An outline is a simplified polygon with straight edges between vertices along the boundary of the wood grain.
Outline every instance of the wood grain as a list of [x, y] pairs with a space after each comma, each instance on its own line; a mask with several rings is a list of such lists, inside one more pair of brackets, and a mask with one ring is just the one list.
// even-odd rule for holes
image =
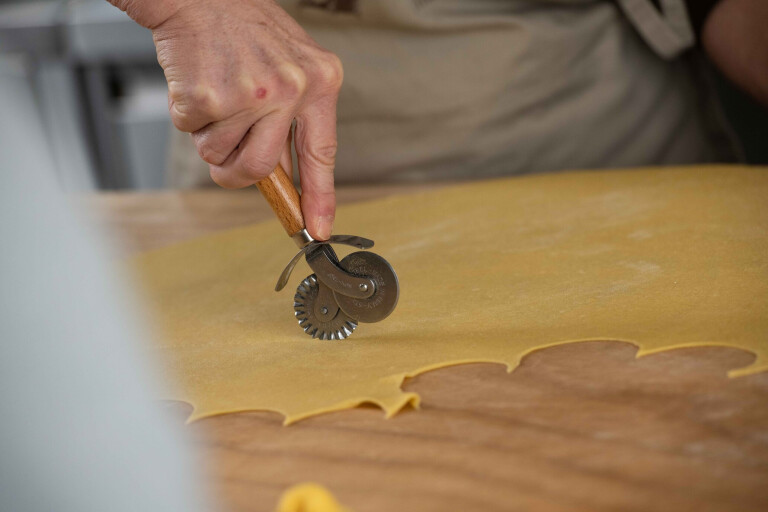
[[305, 228], [305, 222], [302, 214], [300, 196], [295, 186], [279, 163], [270, 175], [258, 182], [256, 186], [272, 209], [289, 236], [293, 236]]
[[[405, 388], [422, 394], [422, 410], [407, 410], [387, 421], [378, 409], [367, 407], [315, 417], [285, 428], [277, 414], [262, 412], [231, 414], [182, 425], [190, 407], [175, 402], [167, 405], [179, 428], [191, 434], [206, 464], [203, 469], [214, 495], [232, 511], [272, 511], [282, 490], [303, 480], [323, 483], [354, 512], [475, 510], [590, 511], [768, 511], [768, 373], [728, 380], [726, 370], [748, 364], [754, 356], [739, 350], [720, 348], [682, 349], [636, 359], [634, 346], [617, 342], [589, 342], [555, 347], [530, 354], [511, 375], [501, 365], [479, 364], [456, 366], [424, 374], [406, 383]], [[264, 201], [251, 191], [211, 191], [108, 195], [85, 199], [86, 210], [101, 218], [115, 239], [123, 240], [122, 254], [165, 245], [178, 240], [273, 217]], [[414, 190], [396, 186], [373, 189], [358, 187], [338, 190], [340, 203]]]

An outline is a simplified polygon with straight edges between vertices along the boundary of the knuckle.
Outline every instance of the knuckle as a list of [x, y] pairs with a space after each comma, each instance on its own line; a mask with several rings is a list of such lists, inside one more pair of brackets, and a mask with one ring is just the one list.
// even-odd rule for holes
[[222, 102], [214, 89], [203, 85], [188, 87], [181, 85], [169, 86], [169, 102], [171, 106], [170, 111], [171, 117], [176, 127], [184, 131], [188, 131], [197, 124], [205, 124], [220, 119], [222, 115]]
[[[220, 103], [218, 96], [213, 88], [202, 85], [198, 85], [194, 87], [189, 95], [189, 101], [203, 112], [214, 114], [220, 110]], [[213, 117], [219, 117], [214, 115]]]
[[306, 74], [302, 68], [293, 64], [282, 64], [279, 68], [277, 77], [279, 86], [284, 95], [290, 99], [297, 99], [303, 96], [306, 90], [307, 84], [307, 79]]
[[326, 143], [314, 145], [310, 145], [304, 153], [303, 156], [308, 159], [313, 166], [322, 170], [332, 170], [334, 165], [337, 151], [337, 145], [334, 141], [330, 143]]
[[337, 90], [341, 87], [343, 80], [343, 67], [341, 61], [338, 56], [330, 52], [324, 52], [322, 57], [318, 61], [317, 72], [318, 80], [322, 86]]
[[261, 100], [265, 98], [267, 93], [267, 89], [261, 85], [257, 80], [250, 76], [246, 75], [238, 78], [238, 85], [239, 89], [238, 93], [245, 103], [251, 103], [254, 98]]

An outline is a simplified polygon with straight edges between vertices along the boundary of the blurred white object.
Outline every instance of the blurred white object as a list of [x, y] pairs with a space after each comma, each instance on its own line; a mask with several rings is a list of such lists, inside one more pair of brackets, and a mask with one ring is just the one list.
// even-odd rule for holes
[[24, 3], [0, 4], [0, 58], [9, 54], [22, 55], [28, 66], [28, 85], [35, 93], [33, 107], [41, 113], [45, 133], [51, 145], [51, 150], [59, 181], [66, 190], [83, 190], [98, 186], [104, 188], [161, 188], [165, 183], [168, 138], [171, 126], [167, 103], [167, 89], [162, 70], [158, 65], [151, 33], [131, 20], [127, 15], [104, 0], [40, 0]]
[[57, 188], [54, 167], [39, 118], [34, 117], [34, 100], [21, 71], [10, 66], [0, 76], [0, 171], [3, 181], [0, 187], [0, 419], [0, 510], [17, 512], [36, 511], [78, 512], [85, 511], [198, 511], [207, 509], [195, 471], [197, 466], [180, 427], [173, 428], [154, 399], [159, 384], [143, 349], [147, 335], [140, 327], [106, 252], [96, 243], [91, 232], [80, 223]]

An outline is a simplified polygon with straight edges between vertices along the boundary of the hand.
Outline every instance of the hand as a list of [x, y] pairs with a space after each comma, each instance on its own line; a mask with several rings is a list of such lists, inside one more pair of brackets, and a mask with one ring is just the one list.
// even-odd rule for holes
[[159, 62], [164, 70], [169, 89], [169, 107], [173, 123], [180, 130], [191, 133], [201, 158], [209, 164], [212, 179], [223, 188], [239, 188], [252, 185], [269, 174], [279, 161], [290, 174], [291, 166], [290, 140], [292, 123], [295, 118], [295, 145], [302, 188], [302, 207], [307, 228], [313, 237], [323, 240], [330, 236], [335, 209], [333, 178], [336, 149], [336, 103], [343, 76], [341, 63], [335, 55], [318, 46], [298, 24], [272, 0], [229, 0], [222, 2], [207, 0], [113, 0], [138, 22], [152, 29]]
[[702, 44], [712, 61], [726, 77], [768, 107], [768, 32], [764, 29], [768, 18], [768, 3], [764, 0], [720, 0], [713, 8], [704, 23], [702, 30]]

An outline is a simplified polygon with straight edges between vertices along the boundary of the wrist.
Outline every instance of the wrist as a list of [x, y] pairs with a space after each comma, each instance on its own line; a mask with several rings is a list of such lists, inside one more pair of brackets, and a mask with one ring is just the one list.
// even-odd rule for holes
[[153, 30], [175, 15], [184, 5], [190, 2], [190, 0], [107, 0], [111, 3], [128, 14], [137, 23], [146, 28]]

